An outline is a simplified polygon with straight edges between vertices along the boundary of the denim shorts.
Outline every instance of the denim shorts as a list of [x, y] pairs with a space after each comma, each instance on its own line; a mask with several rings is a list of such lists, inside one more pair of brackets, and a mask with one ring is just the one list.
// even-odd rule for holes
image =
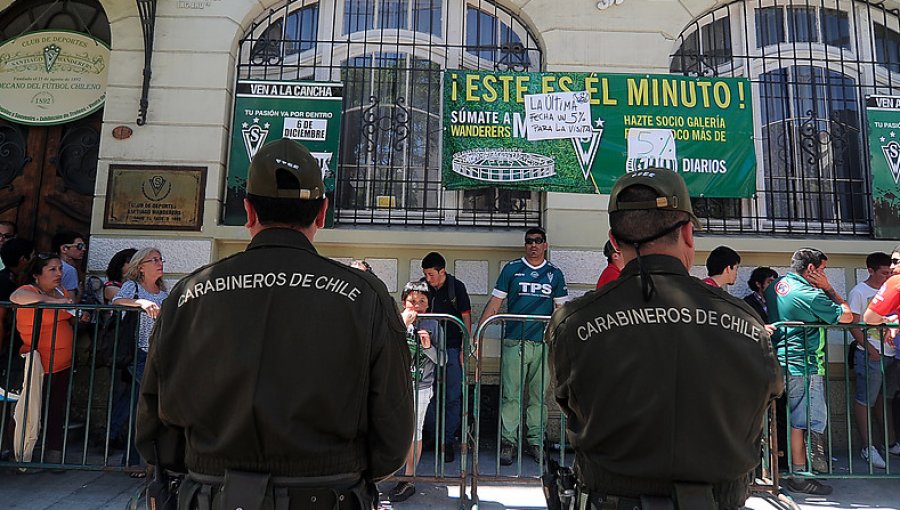
[[809, 429], [818, 433], [824, 433], [827, 421], [827, 410], [824, 392], [824, 379], [822, 375], [813, 374], [808, 376], [788, 376], [786, 380], [791, 427], [797, 429]]
[[885, 375], [890, 373], [895, 362], [894, 358], [886, 357], [881, 357], [881, 360], [870, 360], [867, 351], [862, 349], [857, 348], [855, 354], [855, 362], [856, 384], [855, 401], [859, 404], [869, 407], [873, 405], [882, 389], [882, 384]]

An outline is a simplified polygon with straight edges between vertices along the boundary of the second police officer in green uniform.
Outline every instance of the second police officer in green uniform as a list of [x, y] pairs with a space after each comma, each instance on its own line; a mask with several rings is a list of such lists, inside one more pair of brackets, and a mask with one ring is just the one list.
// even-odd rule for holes
[[306, 147], [284, 138], [261, 147], [249, 166], [245, 208], [252, 241], [246, 250], [202, 268], [178, 282], [162, 309], [153, 333], [137, 418], [137, 447], [152, 465], [190, 471], [180, 490], [180, 509], [189, 509], [371, 509], [378, 498], [373, 483], [393, 474], [403, 463], [413, 435], [414, 416], [405, 328], [383, 283], [374, 276], [318, 255], [312, 243], [317, 230], [323, 227], [328, 203], [319, 166]]
[[623, 175], [614, 185], [610, 198], [610, 238], [627, 262], [619, 279], [557, 310], [548, 327], [550, 367], [555, 396], [567, 418], [567, 434], [576, 452], [575, 469], [579, 482], [578, 509], [613, 510], [624, 508], [702, 510], [741, 508], [746, 499], [753, 469], [759, 462], [763, 418], [768, 404], [783, 390], [782, 376], [763, 323], [746, 303], [688, 274], [694, 258], [694, 227], [696, 223], [685, 182], [672, 170], [652, 168]]

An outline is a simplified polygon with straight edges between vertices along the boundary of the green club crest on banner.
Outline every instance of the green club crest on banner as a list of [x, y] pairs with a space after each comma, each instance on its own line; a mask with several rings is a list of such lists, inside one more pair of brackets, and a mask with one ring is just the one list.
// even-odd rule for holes
[[900, 239], [900, 97], [890, 96], [870, 96], [866, 98], [868, 127], [868, 141], [871, 171], [875, 238]]

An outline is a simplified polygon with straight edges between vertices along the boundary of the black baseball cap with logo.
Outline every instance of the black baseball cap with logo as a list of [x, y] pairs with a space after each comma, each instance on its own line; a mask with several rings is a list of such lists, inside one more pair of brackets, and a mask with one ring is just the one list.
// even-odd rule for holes
[[[688, 214], [695, 227], [700, 229], [700, 222], [693, 212], [687, 187], [683, 179], [678, 173], [666, 168], [650, 168], [628, 173], [619, 178], [615, 183], [611, 191], [608, 212], [613, 213], [617, 211], [658, 209], [684, 212]], [[652, 201], [626, 202], [619, 202], [619, 195], [623, 190], [634, 185], [644, 185], [654, 190], [659, 198]]]
[[283, 138], [265, 144], [253, 157], [249, 166], [246, 190], [248, 194], [263, 197], [282, 199], [316, 200], [325, 196], [325, 187], [321, 170], [316, 160], [305, 146], [292, 140]]

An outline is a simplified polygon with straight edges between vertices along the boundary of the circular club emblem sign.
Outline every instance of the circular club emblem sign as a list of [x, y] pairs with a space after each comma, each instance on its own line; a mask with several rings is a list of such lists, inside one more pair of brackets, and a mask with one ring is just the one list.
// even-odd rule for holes
[[63, 31], [38, 31], [29, 33], [7, 41], [0, 45], [0, 117], [17, 123], [33, 125], [49, 125], [60, 124], [88, 115], [101, 107], [105, 100], [110, 49], [102, 42], [80, 33]]

